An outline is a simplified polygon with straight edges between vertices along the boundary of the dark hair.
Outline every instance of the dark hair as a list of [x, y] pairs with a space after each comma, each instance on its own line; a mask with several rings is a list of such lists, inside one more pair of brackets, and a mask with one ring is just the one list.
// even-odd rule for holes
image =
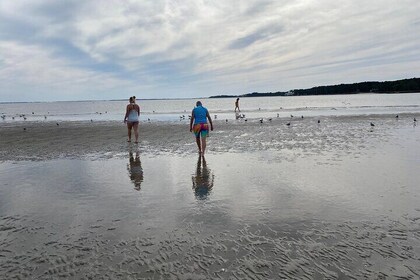
[[196, 104], [196, 106], [202, 106], [202, 105], [201, 101], [197, 101]]
[[129, 99], [130, 103], [134, 101], [133, 97], [130, 97]]

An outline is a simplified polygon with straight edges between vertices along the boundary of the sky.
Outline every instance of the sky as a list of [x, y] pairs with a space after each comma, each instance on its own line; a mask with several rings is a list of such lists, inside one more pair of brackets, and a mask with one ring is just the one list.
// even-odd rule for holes
[[95, 0], [36, 0], [0, 0], [0, 102], [31, 101], [94, 100], [124, 99], [133, 95], [140, 99], [204, 97], [223, 94], [238, 95], [253, 92], [272, 92], [344, 83], [393, 80], [420, 77], [420, 0], [295, 0], [155, 0], [151, 1]]

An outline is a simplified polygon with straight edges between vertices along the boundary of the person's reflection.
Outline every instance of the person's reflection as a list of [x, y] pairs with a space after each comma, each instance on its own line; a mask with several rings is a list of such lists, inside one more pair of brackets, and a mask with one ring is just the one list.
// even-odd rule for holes
[[141, 188], [141, 184], [143, 180], [143, 170], [141, 164], [139, 153], [139, 149], [135, 151], [135, 156], [134, 158], [133, 152], [130, 148], [129, 153], [129, 163], [127, 167], [131, 181], [134, 183], [134, 189], [138, 190], [138, 192]]
[[196, 198], [201, 199], [206, 199], [209, 193], [213, 187], [214, 181], [214, 175], [211, 170], [207, 167], [207, 165], [206, 161], [204, 157], [199, 156], [195, 175], [192, 176], [193, 189], [195, 193]]

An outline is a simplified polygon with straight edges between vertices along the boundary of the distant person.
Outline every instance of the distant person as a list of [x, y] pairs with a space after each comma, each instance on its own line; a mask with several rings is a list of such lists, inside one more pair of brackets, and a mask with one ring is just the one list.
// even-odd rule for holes
[[134, 130], [135, 138], [135, 142], [137, 145], [138, 141], [138, 130], [139, 122], [140, 108], [135, 102], [135, 98], [131, 97], [130, 96], [129, 103], [126, 108], [126, 112], [125, 116], [124, 121], [127, 125], [128, 131], [128, 142], [131, 142], [131, 133], [132, 129]]
[[237, 98], [235, 102], [235, 113], [237, 109], [240, 113], [239, 103], [239, 100], [241, 99]]
[[193, 186], [192, 187], [194, 191], [196, 198], [201, 199], [206, 199], [214, 184], [214, 175], [211, 170], [207, 167], [206, 161], [204, 157], [199, 156], [195, 175], [192, 176], [192, 182]]
[[134, 189], [139, 191], [141, 188], [141, 184], [143, 181], [143, 170], [141, 164], [139, 153], [140, 152], [137, 150], [134, 158], [133, 151], [129, 151], [129, 163], [127, 167], [131, 181], [134, 183]]
[[207, 109], [203, 107], [201, 101], [196, 101], [196, 107], [192, 111], [190, 122], [190, 132], [194, 132], [196, 139], [196, 141], [200, 155], [204, 156], [206, 147], [206, 138], [208, 134], [209, 130], [209, 125], [208, 127], [207, 118], [211, 126], [210, 127], [211, 131], [213, 131], [213, 127], [212, 120]]

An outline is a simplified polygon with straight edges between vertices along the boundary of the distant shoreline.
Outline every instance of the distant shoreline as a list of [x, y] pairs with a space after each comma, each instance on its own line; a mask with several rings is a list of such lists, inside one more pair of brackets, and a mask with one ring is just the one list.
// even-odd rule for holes
[[381, 82], [375, 81], [354, 83], [350, 84], [344, 84], [323, 86], [319, 86], [307, 89], [295, 89], [287, 91], [269, 92], [256, 92], [240, 95], [235, 95], [225, 94], [208, 97], [211, 98], [226, 98], [249, 97], [287, 96], [296, 96], [319, 95], [361, 94], [366, 93], [390, 94], [413, 93], [420, 92], [420, 78], [413, 78], [409, 79], [405, 79], [393, 81], [387, 81]]
[[[411, 78], [392, 81], [385, 81], [381, 82], [375, 81], [371, 81], [348, 84], [344, 84], [321, 86], [314, 87], [306, 89], [296, 89], [287, 91], [267, 92], [255, 92], [237, 95], [231, 94], [224, 94], [205, 97], [189, 97], [167, 98], [144, 98], [138, 97], [137, 100], [177, 100], [227, 98], [250, 97], [300, 96], [313, 95], [335, 95], [376, 93], [379, 94], [392, 94], [415, 93], [420, 92], [420, 78]], [[48, 103], [65, 102], [90, 102], [105, 101], [116, 102], [127, 101], [129, 97], [121, 99], [97, 100], [66, 100], [44, 101], [0, 101], [0, 104]]]

